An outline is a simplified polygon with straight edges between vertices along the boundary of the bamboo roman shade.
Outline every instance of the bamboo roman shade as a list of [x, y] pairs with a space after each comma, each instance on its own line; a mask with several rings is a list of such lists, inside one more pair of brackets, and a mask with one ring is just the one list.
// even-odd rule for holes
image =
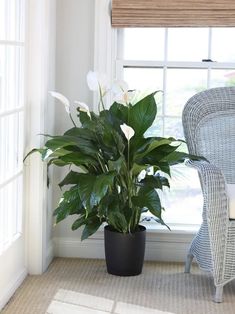
[[235, 26], [235, 0], [112, 0], [112, 27], [164, 27], [203, 26]]

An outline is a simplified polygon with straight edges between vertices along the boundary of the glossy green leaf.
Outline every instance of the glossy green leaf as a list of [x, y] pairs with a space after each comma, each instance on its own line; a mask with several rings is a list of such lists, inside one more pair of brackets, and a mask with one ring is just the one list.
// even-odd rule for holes
[[159, 175], [153, 175], [151, 176], [147, 175], [141, 182], [144, 186], [158, 189], [162, 189], [164, 187], [162, 186], [170, 187], [170, 185], [168, 179], [158, 174]]
[[85, 174], [81, 174], [71, 171], [67, 177], [60, 183], [60, 187], [66, 184], [74, 184], [75, 181], [79, 192], [79, 194], [85, 208], [89, 211], [95, 206], [99, 204], [100, 200], [104, 197], [108, 190], [113, 185], [113, 181], [116, 173], [112, 172], [96, 176], [97, 175]]
[[151, 94], [145, 97], [130, 108], [129, 119], [128, 123], [127, 124], [133, 128], [135, 132], [135, 137], [138, 137], [143, 135], [146, 131], [152, 124], [155, 119], [156, 114], [157, 112], [157, 108], [154, 96], [156, 94], [154, 93]]
[[56, 216], [56, 223], [58, 223], [63, 220], [69, 215], [80, 214], [85, 211], [83, 208], [81, 200], [77, 188], [71, 188], [71, 189], [65, 192], [64, 193], [58, 206], [54, 211], [52, 215]]
[[87, 221], [82, 233], [81, 239], [82, 241], [86, 239], [96, 232], [102, 224], [102, 222], [96, 217], [94, 217], [94, 218], [88, 221]]
[[155, 189], [148, 187], [142, 187], [144, 188], [140, 188], [138, 195], [139, 196], [134, 196], [132, 199], [134, 205], [141, 208], [148, 208], [149, 211], [155, 216], [159, 218], [161, 218], [161, 208], [162, 210], [160, 199]]
[[113, 211], [108, 213], [108, 222], [113, 228], [119, 232], [126, 233], [128, 232], [128, 224], [124, 215], [124, 214], [121, 213], [117, 211]]

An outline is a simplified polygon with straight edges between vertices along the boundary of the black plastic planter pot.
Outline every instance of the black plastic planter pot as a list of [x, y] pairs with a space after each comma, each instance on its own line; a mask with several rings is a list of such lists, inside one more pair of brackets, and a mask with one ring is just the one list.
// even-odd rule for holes
[[105, 246], [105, 252], [107, 269], [108, 273], [115, 275], [122, 276], [132, 276], [139, 275], [142, 271], [145, 250], [146, 228], [143, 226], [139, 226], [139, 231], [131, 234], [125, 234], [114, 231], [109, 226], [105, 226], [104, 234]]

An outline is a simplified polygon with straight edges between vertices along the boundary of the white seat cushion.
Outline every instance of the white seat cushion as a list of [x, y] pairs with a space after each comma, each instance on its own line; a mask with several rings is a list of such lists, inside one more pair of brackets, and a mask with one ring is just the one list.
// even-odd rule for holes
[[229, 218], [231, 219], [235, 219], [235, 184], [227, 184], [227, 189], [229, 201]]

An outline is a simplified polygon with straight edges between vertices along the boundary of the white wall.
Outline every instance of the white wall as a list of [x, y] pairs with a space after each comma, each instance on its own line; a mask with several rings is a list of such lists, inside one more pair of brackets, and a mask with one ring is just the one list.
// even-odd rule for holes
[[[79, 100], [85, 102], [92, 107], [92, 94], [89, 90], [86, 83], [86, 75], [88, 71], [93, 69], [94, 49], [94, 0], [57, 0], [57, 27], [56, 50], [56, 90], [68, 97], [70, 101]], [[57, 103], [55, 114], [55, 126], [56, 134], [60, 134], [67, 129], [72, 126], [70, 121], [62, 105]], [[62, 238], [69, 237], [75, 237], [77, 232], [71, 232], [71, 221], [67, 220], [55, 227], [55, 235]], [[63, 175], [63, 171], [57, 168], [54, 172], [53, 184], [53, 189], [54, 193], [53, 198], [54, 208], [57, 204], [60, 196], [60, 192], [57, 185]]]

